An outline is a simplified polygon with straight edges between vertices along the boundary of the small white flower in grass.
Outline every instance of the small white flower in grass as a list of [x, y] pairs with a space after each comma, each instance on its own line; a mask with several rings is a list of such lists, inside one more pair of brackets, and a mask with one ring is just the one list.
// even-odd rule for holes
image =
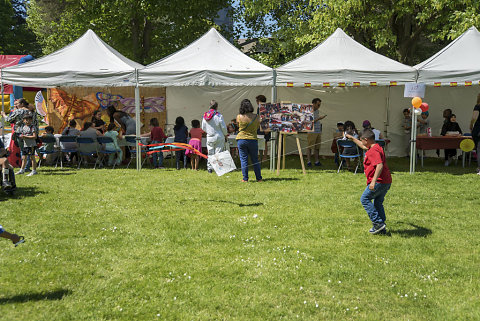
[[331, 283], [331, 280], [328, 280], [328, 283]]
[[406, 297], [408, 297], [408, 294], [403, 295]]
[[174, 300], [178, 299], [176, 298], [178, 297], [174, 297]]
[[359, 308], [357, 306], [353, 309], [357, 310]]
[[337, 282], [340, 284], [343, 282], [339, 281]]
[[303, 290], [303, 288], [304, 287], [300, 286], [300, 290]]
[[307, 304], [307, 301], [304, 301], [304, 304]]
[[335, 298], [335, 296], [332, 296], [332, 298]]
[[417, 296], [417, 293], [414, 293], [414, 296]]
[[160, 317], [160, 314], [155, 315], [158, 317]]
[[346, 311], [349, 311], [351, 309], [347, 308], [346, 307]]
[[255, 214], [254, 213], [253, 218], [257, 218], [258, 216], [259, 215]]
[[315, 306], [317, 309], [319, 307], [318, 303], [316, 303]]

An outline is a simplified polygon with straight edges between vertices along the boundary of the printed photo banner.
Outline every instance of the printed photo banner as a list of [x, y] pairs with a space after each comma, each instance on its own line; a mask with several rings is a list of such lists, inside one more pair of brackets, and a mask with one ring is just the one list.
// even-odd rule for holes
[[262, 131], [269, 129], [272, 131], [278, 131], [291, 133], [294, 132], [308, 132], [313, 130], [313, 122], [314, 118], [313, 111], [313, 104], [283, 103], [266, 103], [264, 104], [260, 104], [259, 108], [260, 116], [260, 126]]

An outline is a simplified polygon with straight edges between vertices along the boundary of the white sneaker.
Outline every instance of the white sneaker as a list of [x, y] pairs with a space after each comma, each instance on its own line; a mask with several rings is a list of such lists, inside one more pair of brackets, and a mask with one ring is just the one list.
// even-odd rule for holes
[[16, 173], [14, 174], [16, 175], [21, 175], [25, 173], [25, 170], [20, 170]]
[[36, 170], [31, 170], [33, 171], [26, 176], [32, 176], [38, 174]]

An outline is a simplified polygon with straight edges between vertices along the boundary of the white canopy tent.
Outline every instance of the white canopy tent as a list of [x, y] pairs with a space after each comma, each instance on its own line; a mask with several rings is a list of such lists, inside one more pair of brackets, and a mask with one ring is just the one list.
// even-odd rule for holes
[[[392, 141], [389, 147], [389, 155], [402, 156], [406, 150], [406, 142], [401, 124], [402, 120], [395, 118], [396, 114], [402, 116], [402, 109], [408, 107], [408, 99], [403, 98], [403, 84], [416, 81], [416, 70], [372, 51], [354, 40], [341, 29], [337, 29], [333, 34], [316, 47], [304, 55], [276, 69], [278, 100], [306, 103], [311, 102], [312, 98], [318, 97], [322, 99], [321, 113], [328, 115], [322, 122], [323, 128], [321, 154], [331, 155], [330, 146], [337, 122], [351, 120], [361, 129], [362, 121], [368, 119], [374, 127], [382, 131]], [[393, 118], [389, 116], [395, 114]]]
[[430, 104], [429, 114], [430, 124], [433, 130], [433, 135], [439, 135], [443, 122], [442, 111], [447, 108], [451, 108], [457, 117], [457, 121], [464, 132], [469, 132], [469, 124], [471, 119], [473, 107], [476, 103], [476, 99], [479, 92], [480, 78], [480, 61], [477, 56], [480, 51], [480, 32], [474, 27], [470, 27], [469, 29], [436, 54], [424, 61], [413, 67], [418, 70], [418, 82], [427, 84], [424, 100]]
[[480, 51], [480, 33], [475, 27], [471, 27], [465, 32], [440, 51], [428, 59], [413, 67], [418, 70], [418, 82], [430, 85], [446, 85], [450, 86], [450, 83], [457, 83], [457, 85], [463, 85], [467, 82], [476, 82], [475, 85], [478, 85], [480, 80], [480, 60], [477, 55]]
[[238, 112], [240, 101], [245, 98], [254, 99], [256, 95], [261, 94], [268, 96], [274, 83], [272, 69], [260, 63], [244, 54], [222, 36], [219, 32], [212, 28], [201, 37], [186, 47], [173, 54], [154, 63], [139, 71], [139, 85], [144, 86], [167, 86], [167, 123], [173, 124], [176, 117], [180, 116], [184, 117], [188, 125], [191, 120], [200, 118], [207, 108], [211, 99], [217, 100], [219, 104], [219, 110], [224, 116], [227, 121], [233, 118]]
[[[140, 99], [137, 78], [137, 73], [143, 66], [123, 56], [99, 38], [92, 30], [88, 30], [85, 34], [75, 41], [63, 48], [51, 54], [27, 63], [6, 68], [1, 70], [1, 82], [22, 86], [34, 86], [46, 88], [59, 86], [74, 87], [88, 87], [135, 86], [135, 97], [137, 126], [136, 131], [137, 139], [140, 135], [140, 128], [139, 124], [140, 114]], [[137, 170], [141, 167], [140, 153], [137, 153]]]

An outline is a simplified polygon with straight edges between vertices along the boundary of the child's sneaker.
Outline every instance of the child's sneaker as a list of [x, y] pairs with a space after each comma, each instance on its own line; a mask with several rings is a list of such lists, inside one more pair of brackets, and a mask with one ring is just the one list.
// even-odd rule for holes
[[23, 169], [19, 170], [16, 174], [15, 172], [15, 175], [21, 175], [25, 173], [25, 170], [21, 170]]
[[32, 176], [38, 174], [36, 170], [31, 170], [33, 171], [26, 176]]
[[307, 162], [307, 167], [312, 167], [312, 163], [311, 162]]
[[379, 223], [381, 224], [374, 225], [369, 231], [369, 233], [373, 234], [377, 234], [380, 233], [386, 229], [386, 225], [383, 223]]
[[319, 161], [317, 162], [315, 162], [315, 166], [322, 166], [321, 162]]

